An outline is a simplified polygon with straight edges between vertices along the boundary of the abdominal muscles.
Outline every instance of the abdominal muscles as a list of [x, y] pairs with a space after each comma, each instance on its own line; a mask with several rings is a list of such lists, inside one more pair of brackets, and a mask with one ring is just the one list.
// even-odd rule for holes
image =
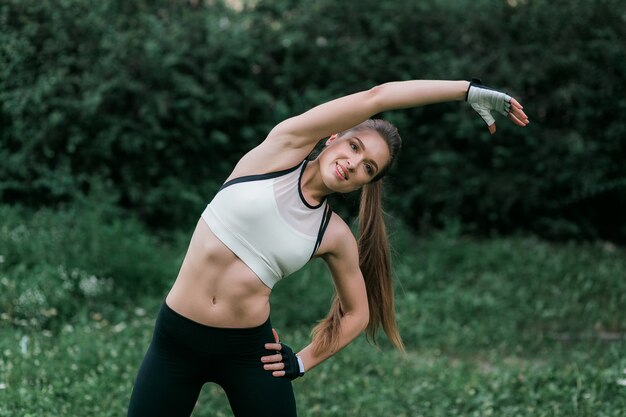
[[168, 306], [180, 314], [194, 321], [213, 327], [240, 328], [255, 327], [264, 323], [270, 315], [269, 297], [271, 290], [259, 279], [257, 275], [214, 235], [204, 221], [200, 219], [193, 234], [190, 244], [177, 278], [166, 300]]

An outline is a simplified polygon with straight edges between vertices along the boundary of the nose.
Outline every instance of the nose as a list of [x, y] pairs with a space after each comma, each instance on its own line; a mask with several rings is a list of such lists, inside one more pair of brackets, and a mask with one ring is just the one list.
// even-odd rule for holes
[[352, 164], [350, 159], [347, 159], [346, 162], [346, 168], [351, 171], [354, 169], [353, 164]]

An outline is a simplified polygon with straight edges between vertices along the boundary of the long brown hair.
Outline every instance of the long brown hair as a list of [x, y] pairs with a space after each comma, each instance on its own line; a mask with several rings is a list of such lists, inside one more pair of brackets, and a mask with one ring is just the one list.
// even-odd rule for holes
[[[366, 330], [366, 339], [377, 346], [376, 333], [381, 326], [392, 344], [401, 352], [405, 352], [403, 343], [397, 328], [389, 246], [382, 207], [382, 178], [390, 168], [401, 148], [401, 139], [395, 126], [388, 122], [378, 119], [370, 119], [340, 134], [342, 136], [349, 132], [360, 131], [369, 129], [374, 130], [387, 142], [390, 152], [390, 161], [377, 175], [373, 180], [362, 188], [359, 212], [359, 227], [358, 238], [359, 264], [366, 285], [369, 308], [369, 320]], [[324, 319], [320, 320], [311, 333], [315, 349], [314, 353], [319, 355], [324, 351], [337, 352], [339, 340], [339, 323], [344, 314], [338, 295], [335, 293], [330, 311]]]

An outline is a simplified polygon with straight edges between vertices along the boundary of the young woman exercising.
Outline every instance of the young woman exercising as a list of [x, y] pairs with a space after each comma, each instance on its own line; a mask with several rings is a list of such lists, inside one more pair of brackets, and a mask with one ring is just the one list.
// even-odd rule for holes
[[[520, 127], [529, 123], [520, 104], [508, 95], [483, 87], [479, 82], [414, 80], [388, 83], [325, 103], [276, 125], [264, 141], [241, 158], [224, 184], [206, 208], [198, 222], [177, 278], [158, 314], [152, 340], [138, 373], [129, 406], [128, 416], [190, 416], [204, 382], [214, 382], [224, 388], [235, 417], [296, 417], [296, 405], [291, 381], [309, 371], [350, 343], [365, 329], [371, 337], [381, 326], [396, 348], [403, 349], [395, 320], [393, 292], [387, 242], [381, 209], [381, 180], [397, 156], [401, 145], [397, 129], [386, 121], [367, 119], [382, 111], [464, 99], [483, 117], [493, 135], [496, 126], [490, 111], [499, 111]], [[296, 354], [287, 345], [280, 343], [270, 321], [270, 292], [277, 281], [298, 270], [316, 256], [326, 261], [337, 292], [330, 312], [313, 330], [312, 342]], [[345, 222], [330, 209], [325, 197], [333, 193], [348, 193], [362, 188], [358, 242]], [[327, 137], [324, 149], [314, 158], [309, 156], [318, 142]]]

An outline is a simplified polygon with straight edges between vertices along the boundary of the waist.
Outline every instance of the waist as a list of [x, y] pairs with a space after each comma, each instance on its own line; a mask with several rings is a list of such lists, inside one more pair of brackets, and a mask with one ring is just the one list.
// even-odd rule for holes
[[175, 284], [166, 299], [167, 304], [188, 319], [206, 326], [229, 328], [246, 328], [258, 326], [269, 318], [271, 310], [268, 297], [256, 296], [236, 297], [206, 294], [200, 289], [185, 289]]
[[269, 317], [261, 324], [253, 327], [241, 328], [230, 328], [210, 326], [197, 322], [181, 314], [164, 302], [158, 315], [156, 324], [154, 337], [165, 338], [199, 351], [215, 354], [232, 354], [238, 352], [257, 352], [263, 355], [264, 343], [273, 342], [272, 327]]

